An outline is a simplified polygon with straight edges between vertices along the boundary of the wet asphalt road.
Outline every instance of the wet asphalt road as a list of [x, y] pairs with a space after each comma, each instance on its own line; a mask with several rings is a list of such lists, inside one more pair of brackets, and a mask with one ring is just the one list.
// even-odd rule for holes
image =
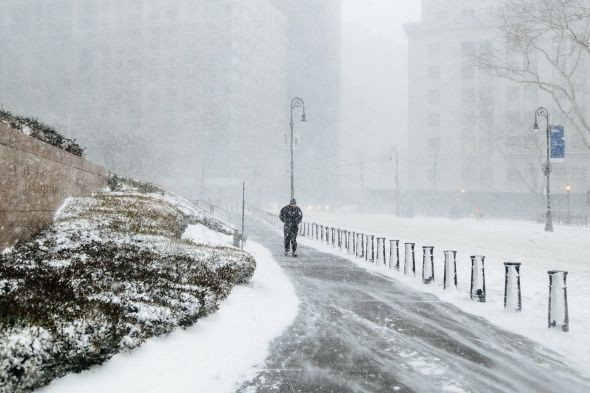
[[275, 230], [253, 218], [247, 232], [251, 239], [268, 247], [293, 283], [300, 301], [299, 313], [293, 325], [271, 343], [270, 354], [262, 371], [239, 389], [238, 393], [269, 392], [479, 392], [590, 392], [590, 382], [565, 366], [557, 355], [522, 337], [499, 329], [479, 318], [464, 313], [452, 305], [440, 302], [433, 296], [415, 291], [394, 280], [367, 272], [345, 259], [301, 246], [298, 259], [283, 256], [281, 235]]

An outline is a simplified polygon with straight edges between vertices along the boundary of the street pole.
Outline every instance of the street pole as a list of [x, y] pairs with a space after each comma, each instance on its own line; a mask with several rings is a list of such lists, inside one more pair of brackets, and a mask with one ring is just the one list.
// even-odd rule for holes
[[299, 97], [295, 97], [291, 102], [290, 110], [290, 172], [290, 189], [291, 200], [295, 199], [294, 176], [294, 129], [293, 112], [295, 108], [302, 107], [303, 111], [301, 121], [306, 123], [305, 105], [303, 100]]
[[241, 239], [241, 248], [243, 249], [245, 235], [245, 181], [243, 181], [242, 206], [242, 213], [241, 232], [242, 232]]
[[546, 162], [543, 167], [543, 171], [546, 177], [546, 196], [547, 200], [546, 211], [546, 219], [545, 232], [553, 232], [553, 228], [551, 206], [551, 200], [550, 177], [551, 171], [552, 171], [550, 159], [550, 151], [551, 143], [550, 138], [551, 130], [549, 114], [547, 109], [543, 107], [539, 107], [535, 113], [535, 122], [533, 128], [535, 130], [539, 130], [538, 123], [538, 118], [543, 116], [546, 120]]

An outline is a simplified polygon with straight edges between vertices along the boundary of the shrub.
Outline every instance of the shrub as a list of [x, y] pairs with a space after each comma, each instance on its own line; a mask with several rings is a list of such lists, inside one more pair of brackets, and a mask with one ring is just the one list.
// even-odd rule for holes
[[54, 224], [29, 241], [18, 243], [11, 252], [0, 256], [0, 385], [12, 392], [30, 391], [70, 372], [78, 372], [105, 361], [119, 351], [137, 347], [151, 337], [168, 333], [179, 327], [188, 326], [214, 311], [235, 285], [249, 282], [256, 265], [252, 256], [236, 248], [224, 246], [205, 246], [182, 240], [182, 235], [189, 223], [201, 223], [210, 227], [229, 228], [175, 195], [147, 186], [137, 187], [119, 178], [115, 192], [104, 192], [89, 198], [71, 198], [58, 213]]
[[18, 130], [37, 139], [77, 156], [83, 157], [84, 153], [84, 149], [73, 140], [64, 137], [52, 127], [40, 122], [36, 119], [32, 118], [23, 117], [15, 115], [8, 111], [0, 110], [0, 122], [1, 122], [16, 130]]

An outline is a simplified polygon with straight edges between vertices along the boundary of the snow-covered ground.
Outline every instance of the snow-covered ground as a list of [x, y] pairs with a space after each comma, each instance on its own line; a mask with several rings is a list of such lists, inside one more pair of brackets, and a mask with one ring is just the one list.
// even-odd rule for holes
[[[503, 328], [528, 337], [565, 356], [575, 368], [590, 376], [590, 308], [590, 228], [556, 226], [554, 233], [546, 233], [542, 224], [521, 221], [499, 220], [486, 220], [482, 222], [471, 220], [452, 220], [441, 218], [424, 218], [406, 219], [393, 216], [306, 212], [305, 220], [322, 224], [400, 240], [400, 257], [403, 263], [403, 242], [416, 242], [416, 277], [403, 275], [403, 273], [370, 264], [351, 255], [349, 259], [366, 268], [392, 277], [414, 288], [436, 294], [441, 300], [453, 303], [465, 311], [482, 317]], [[547, 271], [552, 269], [568, 271], [568, 292], [570, 331], [565, 333], [558, 329], [547, 329], [548, 289], [548, 278]], [[506, 312], [503, 308], [504, 274], [503, 262], [522, 262], [521, 275], [523, 311], [519, 313]], [[486, 277], [487, 303], [479, 303], [469, 300], [470, 255], [486, 255]], [[442, 286], [443, 274], [443, 250], [457, 250], [458, 291], [444, 291]], [[422, 245], [434, 246], [435, 264], [435, 285], [423, 285], [421, 279]], [[302, 243], [328, 252], [342, 254], [330, 246], [307, 239], [301, 239]]]
[[[216, 313], [200, 320], [193, 326], [184, 330], [178, 330], [167, 336], [152, 339], [139, 348], [130, 352], [117, 354], [104, 365], [95, 367], [80, 374], [71, 374], [54, 382], [40, 392], [77, 392], [143, 392], [205, 392], [210, 393], [233, 392], [239, 383], [253, 377], [265, 363], [270, 341], [281, 334], [283, 330], [291, 324], [297, 314], [298, 302], [293, 286], [267, 249], [254, 242], [248, 242], [246, 248], [256, 259], [257, 268], [249, 284], [235, 287]], [[183, 237], [202, 244], [231, 245], [231, 237], [211, 230], [201, 224], [187, 227]]]

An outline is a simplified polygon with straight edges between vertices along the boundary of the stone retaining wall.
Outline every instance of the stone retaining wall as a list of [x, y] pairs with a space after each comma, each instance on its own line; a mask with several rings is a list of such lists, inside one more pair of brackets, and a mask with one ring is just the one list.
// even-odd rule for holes
[[8, 127], [0, 122], [0, 252], [6, 247], [12, 245], [16, 240], [29, 238], [51, 222], [54, 214], [68, 196], [85, 196], [102, 189], [107, 185], [108, 172], [101, 167]]

